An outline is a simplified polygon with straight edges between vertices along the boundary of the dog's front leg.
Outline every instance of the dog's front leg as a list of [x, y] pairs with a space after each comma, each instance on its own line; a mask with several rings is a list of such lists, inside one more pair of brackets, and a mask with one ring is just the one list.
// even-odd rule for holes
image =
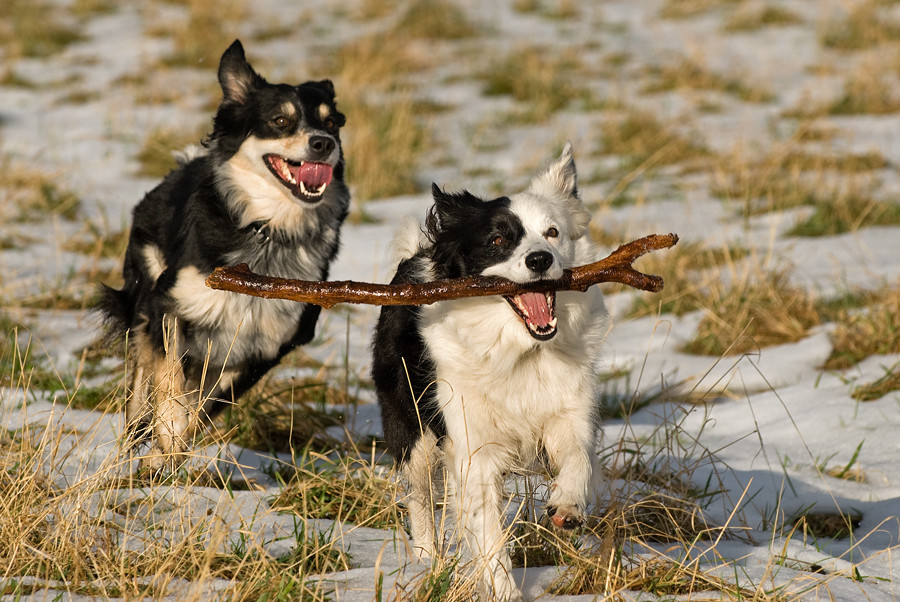
[[[543, 440], [550, 462], [557, 471], [547, 508], [547, 513], [554, 525], [566, 529], [572, 529], [583, 523], [591, 488], [599, 490], [601, 475], [594, 450], [594, 422], [588, 417], [574, 420], [570, 417], [560, 417], [550, 422], [545, 430]], [[574, 434], [572, 426], [576, 426]]]
[[452, 456], [448, 460], [448, 468], [453, 474], [457, 528], [464, 538], [478, 570], [482, 576], [482, 587], [485, 600], [520, 601], [523, 597], [511, 575], [511, 561], [505, 546], [506, 542], [501, 520], [500, 497], [504, 459], [491, 451], [490, 445], [478, 447], [474, 452], [464, 445], [459, 449], [453, 449]]

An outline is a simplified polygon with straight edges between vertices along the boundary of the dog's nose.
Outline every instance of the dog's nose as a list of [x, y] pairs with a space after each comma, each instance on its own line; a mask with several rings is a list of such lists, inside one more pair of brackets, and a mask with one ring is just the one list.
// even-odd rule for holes
[[547, 271], [553, 262], [553, 258], [552, 254], [546, 251], [535, 251], [526, 256], [525, 262], [528, 269], [535, 273], [540, 274]]
[[317, 154], [321, 158], [323, 158], [330, 154], [335, 148], [335, 143], [332, 138], [323, 136], [312, 136], [309, 141], [309, 146], [313, 152]]

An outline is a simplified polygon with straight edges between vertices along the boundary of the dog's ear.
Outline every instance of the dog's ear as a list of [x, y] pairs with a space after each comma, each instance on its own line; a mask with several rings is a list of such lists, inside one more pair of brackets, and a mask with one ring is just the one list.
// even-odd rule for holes
[[530, 186], [530, 191], [538, 196], [559, 197], [579, 197], [577, 185], [577, 174], [573, 154], [573, 148], [571, 142], [567, 142], [559, 158], [542, 173], [535, 177]]
[[572, 238], [578, 238], [584, 234], [591, 218], [590, 214], [584, 207], [580, 198], [577, 183], [577, 174], [571, 142], [567, 142], [559, 158], [544, 171], [533, 179], [529, 188], [529, 192], [539, 197], [548, 199], [561, 204], [573, 219]]
[[480, 200], [467, 191], [454, 192], [448, 193], [441, 190], [436, 183], [432, 183], [432, 192], [434, 203], [426, 218], [426, 229], [430, 235], [435, 235], [439, 232], [464, 225], [471, 217], [472, 209]]
[[333, 84], [330, 80], [326, 79], [315, 82], [310, 82], [315, 86], [326, 93], [331, 101], [334, 101], [335, 97], [335, 89]]
[[246, 60], [243, 46], [239, 40], [235, 40], [224, 53], [221, 59], [218, 72], [218, 79], [223, 92], [225, 101], [241, 104], [245, 103], [252, 89], [264, 80], [257, 74]]

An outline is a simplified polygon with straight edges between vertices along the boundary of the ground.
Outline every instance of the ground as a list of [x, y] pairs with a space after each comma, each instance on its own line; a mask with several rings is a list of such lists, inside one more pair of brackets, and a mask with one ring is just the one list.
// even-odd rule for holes
[[548, 531], [539, 520], [546, 483], [539, 475], [510, 478], [513, 555], [526, 596], [545, 600], [636, 599], [895, 599], [900, 522], [900, 184], [896, 169], [900, 160], [900, 4], [890, 0], [612, 0], [590, 3], [553, 0], [307, 3], [180, 0], [131, 7], [103, 0], [8, 0], [0, 9], [0, 462], [0, 594], [20, 599], [149, 598], [170, 599], [469, 599], [465, 559], [426, 566], [408, 556], [401, 489], [379, 444], [380, 424], [368, 373], [375, 308], [346, 306], [324, 311], [315, 343], [290, 357], [198, 446], [187, 468], [163, 483], [149, 483], [120, 452], [123, 349], [98, 346], [99, 324], [89, 308], [99, 281], [117, 285], [132, 207], [172, 166], [171, 152], [203, 138], [220, 95], [214, 72], [222, 50], [240, 37], [254, 66], [271, 81], [331, 78], [348, 121], [343, 139], [354, 206], [331, 277], [385, 283], [393, 273], [388, 246], [400, 219], [425, 216], [431, 182], [488, 196], [517, 191], [571, 139], [583, 198], [593, 214], [592, 235], [607, 248], [653, 232], [680, 234], [678, 247], [643, 258], [636, 267], [666, 277], [665, 291], [655, 296], [604, 284], [614, 323], [598, 378], [603, 382], [604, 436], [598, 447], [611, 483], [587, 528], [571, 537]]

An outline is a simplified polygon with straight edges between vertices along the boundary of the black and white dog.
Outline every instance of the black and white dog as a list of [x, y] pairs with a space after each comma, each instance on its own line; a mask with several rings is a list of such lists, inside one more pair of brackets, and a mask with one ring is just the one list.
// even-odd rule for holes
[[[486, 297], [444, 301], [421, 307], [383, 307], [375, 333], [373, 371], [388, 449], [401, 466], [409, 484], [408, 508], [414, 545], [423, 556], [434, 554], [433, 483], [443, 461], [459, 530], [482, 574], [484, 591], [501, 600], [522, 598], [512, 578], [501, 513], [503, 473], [545, 457], [556, 474], [546, 511], [556, 526], [570, 529], [582, 523], [590, 490], [596, 491], [602, 481], [594, 454], [598, 429], [595, 365], [610, 323], [601, 293], [594, 287], [587, 292], [526, 293], [512, 297]], [[412, 283], [477, 274], [499, 276], [521, 283], [561, 277], [563, 269], [600, 259], [587, 231], [590, 218], [579, 197], [571, 145], [567, 145], [559, 159], [532, 181], [526, 192], [486, 201], [465, 192], [445, 193], [433, 185], [434, 204], [423, 229], [416, 222], [398, 233], [395, 245], [400, 263], [393, 283]]]
[[151, 467], [178, 463], [178, 454], [188, 449], [190, 436], [200, 420], [247, 391], [292, 348], [312, 340], [320, 307], [287, 301], [267, 300], [207, 288], [204, 281], [215, 267], [246, 262], [255, 272], [300, 279], [325, 280], [339, 245], [339, 230], [349, 207], [349, 192], [343, 181], [344, 166], [339, 132], [346, 118], [336, 109], [334, 87], [328, 79], [295, 85], [267, 83], [247, 62], [241, 42], [235, 41], [222, 56], [217, 75], [224, 95], [203, 151], [172, 172], [136, 206], [123, 269], [124, 289], [104, 287], [99, 306], [115, 334], [128, 335], [127, 424], [138, 436], [153, 432], [155, 453], [146, 460]]

